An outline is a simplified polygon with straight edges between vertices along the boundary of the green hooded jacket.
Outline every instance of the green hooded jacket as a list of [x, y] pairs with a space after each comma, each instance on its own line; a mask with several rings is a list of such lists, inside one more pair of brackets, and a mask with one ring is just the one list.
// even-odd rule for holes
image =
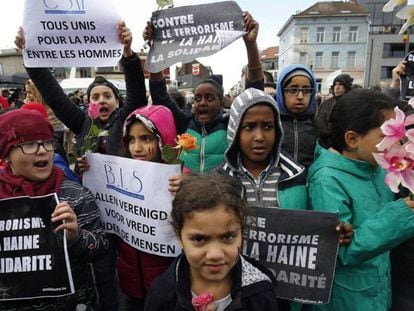
[[327, 150], [318, 145], [316, 149], [316, 160], [309, 170], [308, 176], [309, 186], [310, 208], [315, 210], [339, 213], [339, 218], [346, 223], [351, 223], [354, 227], [354, 235], [349, 246], [340, 247], [338, 257], [330, 303], [326, 305], [314, 306], [314, 310], [354, 311], [358, 310], [365, 311], [373, 310], [378, 311], [387, 311], [391, 304], [390, 265], [389, 250], [414, 235], [414, 214], [401, 199], [394, 201], [394, 196], [385, 183], [385, 171], [379, 167], [372, 168], [367, 162], [363, 161], [352, 160], [343, 156], [334, 150]]

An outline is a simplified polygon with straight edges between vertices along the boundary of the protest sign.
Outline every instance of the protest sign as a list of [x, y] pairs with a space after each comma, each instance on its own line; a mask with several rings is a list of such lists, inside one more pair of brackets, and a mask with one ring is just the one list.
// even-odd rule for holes
[[409, 101], [412, 96], [413, 98], [414, 94], [414, 51], [412, 51], [404, 57], [404, 61], [406, 61], [405, 66], [406, 70], [405, 75], [401, 75], [400, 78], [400, 89], [401, 99], [404, 101]]
[[36, 197], [19, 197], [0, 200], [0, 301], [28, 299], [44, 297], [58, 297], [74, 293], [74, 288], [67, 249], [66, 240], [63, 235], [54, 233], [54, 226], [51, 222], [51, 215], [57, 203], [57, 198], [54, 193], [46, 196]]
[[116, 66], [122, 55], [123, 48], [118, 38], [116, 25], [121, 18], [110, 0], [66, 1], [39, 1], [25, 0], [23, 27], [26, 43], [23, 51], [24, 63], [26, 67], [73, 67]]
[[174, 257], [182, 252], [169, 221], [172, 200], [172, 196], [168, 190], [168, 177], [181, 175], [180, 165], [171, 165], [99, 154], [91, 153], [86, 156], [89, 163], [93, 163], [88, 171], [83, 174], [83, 184], [91, 190], [100, 209], [101, 219], [106, 231], [117, 235], [134, 248], [149, 253], [161, 256]]
[[243, 245], [243, 254], [257, 260], [271, 270], [277, 281], [276, 296], [303, 303], [316, 304], [329, 303], [338, 249], [339, 236], [335, 229], [338, 222], [337, 215], [332, 213], [271, 208], [256, 208], [257, 215], [249, 220], [248, 236]]
[[158, 72], [178, 62], [188, 63], [197, 58], [212, 55], [225, 47], [246, 33], [242, 24], [243, 20], [242, 11], [235, 1], [224, 1], [215, 3], [179, 7], [157, 11], [153, 12], [151, 19], [154, 29], [154, 34], [153, 43], [147, 57], [145, 68], [150, 72]]

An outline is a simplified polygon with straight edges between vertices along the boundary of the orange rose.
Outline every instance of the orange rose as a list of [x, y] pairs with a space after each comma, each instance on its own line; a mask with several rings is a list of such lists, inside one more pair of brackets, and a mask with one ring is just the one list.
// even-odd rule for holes
[[189, 134], [185, 133], [186, 134], [178, 135], [177, 138], [177, 145], [181, 147], [184, 151], [187, 151], [197, 149], [198, 147], [196, 143], [196, 138]]

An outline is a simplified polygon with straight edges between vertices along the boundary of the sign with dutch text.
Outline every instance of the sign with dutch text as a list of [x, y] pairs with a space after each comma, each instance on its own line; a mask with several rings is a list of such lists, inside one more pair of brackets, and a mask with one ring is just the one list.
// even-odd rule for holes
[[90, 168], [83, 176], [83, 184], [93, 192], [101, 214], [101, 219], [106, 231], [118, 235], [122, 240], [138, 250], [156, 255], [168, 257], [176, 257], [182, 252], [170, 223], [170, 215], [172, 200], [172, 196], [168, 189], [168, 181], [169, 177], [181, 174], [181, 166], [165, 164], [94, 153], [86, 154], [87, 162], [91, 163]]
[[57, 203], [56, 193], [45, 196], [37, 197], [19, 197], [0, 200], [0, 301], [29, 299], [45, 297], [56, 297], [74, 294], [74, 289], [65, 236], [61, 233], [54, 233], [55, 226], [51, 222], [51, 215]]
[[46, 0], [40, 1], [26, 0], [24, 8], [24, 19], [23, 26], [25, 37], [25, 47], [23, 51], [24, 63], [26, 67], [73, 67], [116, 66], [122, 55], [123, 48], [118, 38], [116, 25], [121, 18], [110, 0], [80, 0], [76, 1], [56, 0]]
[[277, 281], [277, 289], [276, 293], [277, 297], [308, 304], [323, 304], [329, 302], [338, 250], [339, 238], [336, 228], [338, 221], [337, 214], [324, 212], [282, 209], [276, 208], [258, 208], [255, 217], [249, 219], [248, 236], [244, 243], [243, 254], [258, 261], [271, 270]]

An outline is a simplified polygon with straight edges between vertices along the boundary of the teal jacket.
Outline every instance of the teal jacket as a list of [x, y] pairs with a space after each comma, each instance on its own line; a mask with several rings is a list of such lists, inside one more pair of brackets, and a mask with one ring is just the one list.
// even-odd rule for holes
[[309, 170], [308, 174], [309, 186], [310, 208], [314, 210], [333, 212], [338, 212], [340, 220], [354, 225], [354, 235], [350, 245], [339, 249], [338, 257], [330, 303], [326, 305], [315, 306], [313, 310], [328, 310], [343, 311], [356, 310], [367, 311], [371, 310], [380, 311], [385, 311], [389, 309], [391, 302], [390, 267], [389, 250], [414, 235], [414, 214], [401, 199], [394, 201], [394, 196], [385, 183], [385, 171], [379, 167], [373, 168], [366, 162], [348, 159], [337, 152], [325, 149], [318, 145], [316, 149], [316, 160]]

